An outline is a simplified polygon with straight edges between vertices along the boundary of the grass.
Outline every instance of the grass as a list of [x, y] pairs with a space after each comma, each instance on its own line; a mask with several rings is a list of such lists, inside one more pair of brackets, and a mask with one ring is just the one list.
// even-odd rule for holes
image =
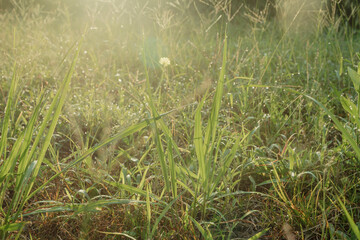
[[[264, 12], [223, 1], [199, 1], [187, 0], [166, 2], [148, 1], [95, 1], [38, 5], [25, 1], [18, 1], [14, 9], [0, 12], [0, 69], [1, 73], [0, 94], [1, 137], [0, 146], [0, 239], [293, 239], [359, 239], [359, 126], [359, 31], [347, 25], [344, 16], [335, 13], [335, 8], [325, 15], [310, 15], [305, 0], [302, 4], [303, 10], [289, 11], [284, 16], [270, 17]], [[158, 63], [163, 56], [172, 62], [167, 66]], [[305, 24], [315, 26], [304, 30]]]

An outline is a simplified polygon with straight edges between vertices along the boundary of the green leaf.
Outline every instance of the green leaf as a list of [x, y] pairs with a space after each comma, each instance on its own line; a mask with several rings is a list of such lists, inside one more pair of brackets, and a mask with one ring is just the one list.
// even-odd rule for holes
[[247, 240], [256, 240], [263, 236], [269, 229], [266, 229], [256, 234]]
[[356, 124], [360, 129], [360, 122], [358, 108], [350, 99], [346, 98], [343, 96], [340, 97], [340, 101], [342, 105], [342, 106], [349, 114], [351, 118], [351, 121]]
[[20, 231], [25, 225], [25, 223], [23, 222], [19, 223], [13, 223], [1, 226], [0, 227], [0, 235], [1, 237], [1, 232], [7, 232]]
[[199, 166], [199, 170], [198, 175], [204, 182], [204, 179], [206, 175], [206, 168], [205, 157], [203, 141], [202, 128], [201, 111], [205, 100], [205, 96], [201, 101], [196, 110], [195, 117], [194, 138], [194, 145], [197, 158]]
[[360, 75], [355, 71], [349, 67], [348, 68], [348, 72], [351, 79], [354, 85], [356, 91], [359, 92], [360, 80]]
[[333, 120], [336, 126], [342, 133], [344, 137], [349, 143], [355, 152], [357, 157], [357, 160], [360, 161], [360, 149], [356, 141], [352, 136], [345, 128], [343, 125], [333, 113], [321, 103], [312, 97], [308, 95], [304, 94], [301, 93], [292, 89], [288, 89], [288, 91], [296, 93], [300, 95], [302, 95], [308, 98], [320, 106], [320, 108], [324, 110], [327, 115]]
[[[12, 109], [12, 104], [15, 92], [18, 79], [16, 76], [16, 65], [14, 64], [13, 70], [13, 74], [11, 82], [11, 84], [7, 101], [5, 109], [5, 114], [4, 118], [2, 122], [1, 141], [0, 142], [0, 158], [6, 159], [6, 154], [7, 138], [9, 125], [10, 121], [10, 117]], [[0, 168], [0, 180], [1, 182], [1, 177], [8, 173], [8, 167], [10, 164], [5, 161], [5, 165], [4, 163]]]
[[154, 234], [157, 229], [158, 225], [159, 224], [161, 220], [170, 209], [172, 206], [179, 198], [184, 192], [181, 193], [168, 204], [166, 206], [159, 216], [156, 220], [154, 224], [153, 228], [149, 237], [149, 239], [153, 239]]
[[210, 232], [209, 231], [205, 231], [205, 230], [201, 225], [200, 223], [190, 216], [188, 216], [190, 220], [194, 223], [197, 228], [198, 229], [205, 240], [212, 240], [213, 238]]
[[347, 219], [353, 232], [358, 240], [360, 240], [360, 231], [356, 224], [355, 223], [353, 219], [347, 210], [344, 204], [337, 195], [337, 199], [346, 216]]

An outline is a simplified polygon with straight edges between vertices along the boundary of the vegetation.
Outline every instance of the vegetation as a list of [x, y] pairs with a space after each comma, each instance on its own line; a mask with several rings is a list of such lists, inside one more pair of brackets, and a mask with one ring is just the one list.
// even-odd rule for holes
[[0, 92], [0, 239], [317, 239], [360, 239], [360, 147], [360, 73], [359, 63], [360, 36], [353, 22], [359, 6], [352, 4], [353, 12], [338, 11], [338, 2], [294, 1], [279, 1], [252, 5], [210, 0], [182, 0], [162, 1], [142, 0], [104, 1], [37, 1], [10, 1], [12, 8], [0, 12], [0, 69], [1, 73]]

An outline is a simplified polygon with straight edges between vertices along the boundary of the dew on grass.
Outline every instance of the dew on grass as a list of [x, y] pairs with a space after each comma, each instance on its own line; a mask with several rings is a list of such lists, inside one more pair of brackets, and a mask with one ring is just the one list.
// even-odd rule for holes
[[132, 157], [131, 156], [130, 161], [134, 162], [138, 162], [139, 160], [139, 159], [135, 157]]
[[130, 174], [127, 174], [126, 177], [127, 182], [130, 183], [131, 183], [131, 178]]
[[137, 183], [140, 183], [141, 179], [141, 175], [139, 173], [138, 175], [137, 173], [136, 178]]

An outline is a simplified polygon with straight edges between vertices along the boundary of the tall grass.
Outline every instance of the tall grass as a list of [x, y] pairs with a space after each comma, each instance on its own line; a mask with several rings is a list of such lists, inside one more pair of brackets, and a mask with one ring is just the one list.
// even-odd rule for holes
[[2, 204], [11, 190], [14, 194], [10, 201], [6, 203], [2, 210], [5, 216], [2, 222], [2, 230], [1, 235], [2, 239], [6, 238], [9, 231], [19, 231], [23, 226], [23, 222], [18, 223], [17, 221], [21, 216], [24, 206], [27, 202], [28, 198], [32, 191], [33, 185], [37, 178], [46, 153], [47, 151], [63, 106], [67, 95], [72, 75], [74, 71], [79, 52], [77, 51], [71, 66], [58, 91], [44, 115], [41, 123], [36, 127], [36, 120], [40, 118], [40, 113], [44, 111], [43, 93], [40, 94], [39, 101], [33, 113], [24, 130], [17, 138], [8, 156], [7, 155], [7, 149], [9, 139], [8, 135], [10, 124], [10, 116], [14, 117], [13, 105], [19, 100], [13, 96], [17, 90], [16, 88], [18, 81], [16, 74], [16, 68], [14, 67], [10, 91], [5, 111], [5, 118], [2, 124], [1, 156], [3, 156], [4, 162], [1, 166], [0, 171], [0, 179], [2, 183], [0, 200]]
[[[138, 124], [131, 126], [101, 143], [89, 149], [70, 163], [64, 168], [35, 190], [32, 189], [39, 176], [39, 172], [52, 138], [62, 109], [69, 90], [71, 80], [79, 53], [80, 47], [79, 45], [69, 70], [46, 112], [44, 108], [46, 104], [42, 91], [39, 97], [36, 106], [24, 130], [20, 134], [12, 145], [10, 153], [6, 152], [9, 145], [9, 140], [8, 133], [11, 126], [10, 122], [15, 116], [13, 107], [18, 100], [19, 95], [16, 95], [17, 89], [18, 79], [16, 75], [16, 69], [14, 64], [13, 76], [5, 110], [5, 117], [2, 123], [1, 155], [4, 160], [0, 170], [1, 189], [0, 202], [3, 207], [1, 209], [4, 216], [1, 225], [1, 238], [6, 239], [12, 231], [20, 233], [26, 222], [18, 220], [25, 216], [40, 213], [63, 211], [88, 211], [111, 204], [127, 204], [131, 202], [124, 200], [103, 200], [92, 202], [81, 208], [81, 206], [57, 206], [38, 211], [38, 209], [30, 213], [24, 214], [24, 207], [31, 198], [38, 192], [46, 187], [50, 182], [68, 169], [84, 160], [92, 153], [118, 139], [131, 135], [145, 127], [149, 124], [148, 120], [142, 122]], [[12, 198], [8, 199], [9, 192], [13, 192]], [[38, 118], [42, 118], [40, 124], [36, 125]]]
[[[357, 65], [359, 44], [357, 30], [342, 26], [343, 16], [334, 13], [326, 18], [332, 25], [321, 28], [317, 19], [315, 32], [306, 32], [297, 22], [297, 16], [306, 17], [306, 1], [302, 1], [303, 8], [290, 13], [287, 24], [279, 22], [280, 17], [267, 16], [268, 7], [259, 9], [231, 1], [204, 1], [184, 0], [167, 2], [142, 0], [138, 1], [91, 1], [78, 6], [61, 3], [56, 8], [35, 7], [23, 0], [15, 10], [0, 15], [0, 40], [0, 111], [1, 121], [0, 160], [0, 229], [2, 239], [11, 238], [113, 239], [118, 238], [143, 239], [351, 239], [357, 237], [359, 176], [359, 73], [352, 69]], [[71, 45], [86, 26], [87, 30], [81, 45]], [[161, 57], [168, 57], [172, 63], [165, 68], [158, 63]], [[74, 52], [74, 56], [68, 65], [69, 55]]]

